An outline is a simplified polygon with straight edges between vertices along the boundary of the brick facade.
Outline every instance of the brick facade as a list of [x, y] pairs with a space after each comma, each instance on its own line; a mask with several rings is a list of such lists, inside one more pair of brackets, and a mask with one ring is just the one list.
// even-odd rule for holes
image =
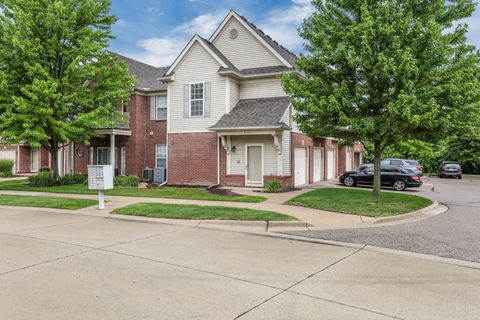
[[205, 186], [217, 184], [217, 150], [219, 141], [216, 133], [172, 133], [168, 134], [168, 185], [194, 185]]

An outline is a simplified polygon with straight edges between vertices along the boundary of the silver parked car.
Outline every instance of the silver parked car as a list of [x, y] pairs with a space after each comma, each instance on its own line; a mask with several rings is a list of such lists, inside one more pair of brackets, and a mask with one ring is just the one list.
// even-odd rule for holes
[[384, 166], [399, 166], [403, 168], [407, 169], [419, 175], [423, 175], [423, 166], [416, 160], [401, 159], [395, 158], [386, 158], [381, 161], [382, 168]]

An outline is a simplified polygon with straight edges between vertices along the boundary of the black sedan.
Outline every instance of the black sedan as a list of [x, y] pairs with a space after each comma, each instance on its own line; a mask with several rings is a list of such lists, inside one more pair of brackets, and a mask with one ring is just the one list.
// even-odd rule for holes
[[[420, 187], [422, 183], [421, 177], [416, 173], [411, 170], [400, 167], [382, 167], [381, 172], [381, 185], [387, 187], [392, 187], [398, 191], [402, 191], [409, 187]], [[346, 186], [365, 185], [373, 185], [374, 171], [373, 166], [360, 171], [355, 171], [345, 172], [340, 175], [339, 181]]]

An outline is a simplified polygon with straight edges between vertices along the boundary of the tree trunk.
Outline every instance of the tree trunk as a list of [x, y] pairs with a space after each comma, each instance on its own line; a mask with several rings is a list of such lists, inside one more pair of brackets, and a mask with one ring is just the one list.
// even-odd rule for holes
[[58, 144], [54, 142], [54, 143], [51, 144], [51, 148], [50, 152], [51, 156], [51, 164], [52, 168], [51, 168], [53, 176], [54, 182], [57, 183], [59, 182], [59, 170], [58, 161], [59, 151]]
[[383, 150], [382, 149], [380, 142], [375, 142], [374, 151], [374, 172], [373, 195], [378, 197], [379, 195], [380, 197], [381, 185], [381, 159]]

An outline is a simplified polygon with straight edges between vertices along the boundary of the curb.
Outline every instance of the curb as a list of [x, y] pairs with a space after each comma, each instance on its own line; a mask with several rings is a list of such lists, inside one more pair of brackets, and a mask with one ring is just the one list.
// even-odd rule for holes
[[393, 222], [397, 222], [407, 220], [412, 220], [415, 218], [417, 218], [437, 215], [447, 211], [449, 207], [442, 205], [436, 201], [433, 201], [433, 204], [425, 208], [412, 212], [399, 215], [391, 216], [392, 217], [379, 218], [371, 222], [370, 224], [381, 224]]
[[452, 258], [443, 257], [432, 255], [413, 252], [387, 248], [378, 247], [364, 244], [337, 241], [331, 240], [311, 238], [286, 234], [275, 233], [273, 232], [266, 233], [244, 232], [238, 231], [241, 233], [272, 238], [310, 243], [348, 248], [354, 250], [364, 250], [387, 254], [389, 254], [407, 257], [421, 259], [433, 262], [473, 269], [480, 270], [480, 263], [471, 261], [460, 260]]
[[239, 227], [251, 227], [260, 228], [264, 230], [275, 228], [286, 228], [284, 227], [296, 228], [300, 227], [307, 228], [308, 224], [303, 221], [252, 221], [230, 220], [211, 220], [189, 219], [176, 219], [158, 218], [139, 216], [134, 216], [117, 214], [109, 212], [107, 217], [111, 219], [115, 219], [133, 221], [146, 222], [150, 222], [166, 224], [197, 226], [210, 226]]

